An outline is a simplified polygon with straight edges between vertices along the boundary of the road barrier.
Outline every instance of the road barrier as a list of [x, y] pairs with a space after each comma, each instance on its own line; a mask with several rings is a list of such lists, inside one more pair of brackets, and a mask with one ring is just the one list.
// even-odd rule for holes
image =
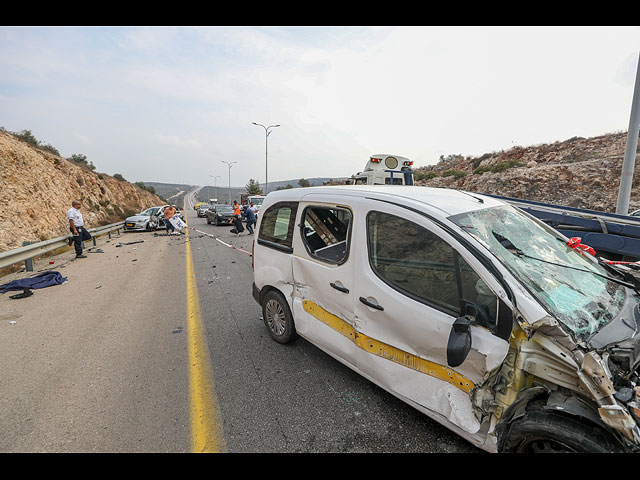
[[[33, 258], [37, 256], [65, 246], [69, 246], [69, 240], [72, 236], [70, 232], [69, 234], [52, 239], [38, 242], [23, 242], [23, 246], [4, 252], [0, 253], [0, 268], [4, 268], [11, 265], [24, 261], [26, 270], [33, 271]], [[124, 221], [102, 226], [86, 230], [92, 235], [93, 246], [96, 246], [96, 237], [106, 234], [111, 238], [111, 232], [116, 231], [119, 235], [124, 226]]]

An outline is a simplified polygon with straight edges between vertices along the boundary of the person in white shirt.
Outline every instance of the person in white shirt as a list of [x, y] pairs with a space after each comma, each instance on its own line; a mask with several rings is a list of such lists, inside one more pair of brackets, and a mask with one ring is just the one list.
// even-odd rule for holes
[[72, 203], [72, 207], [66, 212], [66, 217], [70, 227], [70, 230], [73, 236], [69, 241], [69, 245], [74, 244], [76, 254], [76, 258], [86, 258], [86, 255], [83, 255], [83, 251], [82, 242], [91, 238], [89, 232], [85, 229], [82, 214], [80, 211], [81, 203], [75, 199]]

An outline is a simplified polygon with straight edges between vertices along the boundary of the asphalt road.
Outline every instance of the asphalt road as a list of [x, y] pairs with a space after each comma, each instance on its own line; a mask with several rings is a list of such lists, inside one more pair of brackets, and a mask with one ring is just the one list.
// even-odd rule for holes
[[379, 453], [480, 452], [474, 446], [357, 374], [300, 337], [291, 345], [281, 345], [271, 340], [261, 319], [261, 307], [253, 300], [251, 289], [253, 275], [250, 255], [253, 238], [245, 232], [240, 235], [230, 234], [231, 227], [208, 225], [205, 218], [197, 218], [195, 211], [187, 208], [193, 259], [201, 311], [212, 367], [217, 400], [227, 452], [309, 452], [313, 453], [360, 452]]
[[[87, 252], [87, 258], [75, 260], [73, 251], [52, 258], [53, 266], [43, 259], [36, 263], [36, 268], [58, 271], [67, 279], [67, 283], [36, 290], [30, 298], [9, 299], [13, 292], [0, 295], [0, 452], [190, 452], [187, 344], [185, 340], [185, 240], [183, 236], [158, 237], [150, 233], [126, 233], [109, 241], [99, 239], [97, 248]], [[30, 277], [32, 273], [21, 273], [0, 279], [1, 285], [14, 277]], [[117, 247], [118, 243], [140, 241], [144, 242]]]
[[[208, 225], [187, 207], [189, 235], [163, 236], [147, 232], [123, 234], [107, 243], [103, 237], [97, 243], [102, 252], [89, 251], [86, 259], [74, 259], [73, 250], [54, 258], [54, 265], [40, 260], [35, 268], [57, 270], [68, 279], [66, 284], [35, 290], [32, 297], [15, 300], [0, 294], [0, 452], [200, 452], [193, 446], [196, 427], [207, 420], [218, 422], [224, 452], [236, 453], [433, 452], [480, 452], [475, 447], [339, 363], [303, 339], [284, 346], [271, 340], [262, 322], [260, 308], [251, 295], [252, 273], [250, 254], [253, 236], [232, 234], [229, 227]], [[192, 340], [193, 300], [190, 290], [189, 259], [193, 267], [203, 341], [208, 351], [197, 361], [210, 373], [213, 387], [205, 400], [213, 408], [194, 420]], [[0, 279], [0, 284], [14, 278], [32, 276], [24, 272]], [[117, 244], [145, 240], [128, 246]]]

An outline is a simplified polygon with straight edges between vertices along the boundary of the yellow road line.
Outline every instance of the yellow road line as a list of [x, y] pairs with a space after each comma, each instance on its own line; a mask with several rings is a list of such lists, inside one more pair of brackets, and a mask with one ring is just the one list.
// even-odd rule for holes
[[186, 227], [186, 280], [189, 377], [190, 416], [191, 432], [191, 451], [195, 453], [218, 453], [226, 451], [218, 405], [214, 385], [209, 353], [205, 339], [191, 250], [188, 227]]

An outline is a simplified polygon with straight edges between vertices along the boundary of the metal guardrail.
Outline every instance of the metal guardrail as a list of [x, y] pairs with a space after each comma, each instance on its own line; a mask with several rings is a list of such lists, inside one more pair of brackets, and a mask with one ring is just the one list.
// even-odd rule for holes
[[[72, 236], [70, 232], [69, 234], [52, 239], [33, 243], [27, 242], [23, 242], [23, 246], [0, 253], [0, 268], [4, 268], [11, 265], [24, 261], [25, 265], [27, 271], [33, 271], [33, 258], [37, 256], [65, 246], [69, 246], [69, 240]], [[120, 231], [124, 226], [124, 221], [115, 223], [86, 230], [92, 235], [93, 246], [96, 246], [96, 237], [106, 234], [111, 238], [111, 232], [115, 230]]]

